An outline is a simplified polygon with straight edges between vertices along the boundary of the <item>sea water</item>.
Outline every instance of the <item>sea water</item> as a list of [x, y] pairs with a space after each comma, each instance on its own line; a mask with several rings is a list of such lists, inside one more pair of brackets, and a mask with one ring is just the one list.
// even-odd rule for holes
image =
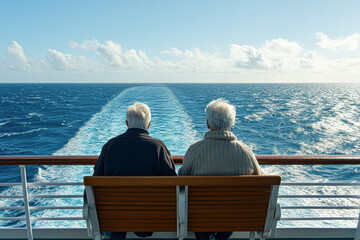
[[[108, 140], [126, 131], [125, 118], [127, 107], [137, 101], [148, 104], [152, 112], [152, 122], [149, 131], [152, 136], [163, 140], [173, 155], [184, 154], [189, 146], [203, 137], [207, 130], [206, 123], [205, 106], [212, 100], [220, 98], [226, 99], [236, 106], [236, 123], [231, 131], [242, 141], [251, 147], [256, 154], [296, 155], [343, 154], [360, 154], [360, 107], [360, 84], [145, 84], [0, 84], [0, 155], [90, 155], [99, 154], [104, 143]], [[340, 166], [262, 166], [265, 174], [281, 174], [283, 182], [360, 182], [360, 167], [356, 165]], [[92, 166], [27, 166], [28, 181], [46, 182], [81, 181], [84, 175], [92, 175]], [[280, 194], [315, 194], [360, 195], [359, 187], [332, 187], [281, 187]], [[282, 210], [282, 217], [358, 217], [358, 210]], [[280, 199], [282, 206], [291, 205], [353, 206], [360, 204], [359, 199]], [[357, 221], [280, 221], [279, 227], [355, 227]], [[62, 187], [45, 186], [29, 188], [30, 194], [82, 194], [83, 187]], [[30, 206], [58, 206], [81, 205], [83, 199], [49, 199], [44, 198], [30, 200]], [[42, 217], [81, 216], [81, 210], [32, 210], [32, 216]], [[85, 227], [84, 221], [33, 221], [33, 227]], [[18, 166], [0, 166], [0, 182], [20, 182]], [[8, 195], [21, 194], [20, 187], [1, 187], [0, 195]], [[0, 206], [23, 206], [22, 200], [10, 199], [0, 199]], [[25, 227], [25, 221], [1, 221], [0, 227]], [[24, 217], [24, 211], [0, 211], [0, 217]]]

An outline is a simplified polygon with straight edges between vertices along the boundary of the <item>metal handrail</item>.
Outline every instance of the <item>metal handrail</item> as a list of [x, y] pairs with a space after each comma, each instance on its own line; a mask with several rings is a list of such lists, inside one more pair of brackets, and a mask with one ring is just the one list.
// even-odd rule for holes
[[352, 183], [336, 182], [326, 183], [328, 182], [320, 183], [311, 183], [293, 182], [290, 182], [286, 183], [282, 183], [283, 186], [360, 186], [360, 183]]
[[83, 183], [77, 182], [55, 182], [57, 183], [49, 182], [32, 182], [28, 183], [28, 186], [79, 186], [83, 185]]
[[360, 195], [279, 195], [278, 198], [360, 198]]
[[311, 221], [324, 220], [358, 220], [358, 218], [356, 217], [314, 217], [312, 218], [282, 218], [279, 220], [288, 221], [306, 221], [313, 220]]
[[[0, 156], [0, 165], [19, 165], [22, 177], [22, 183], [0, 183], [0, 186], [22, 186], [23, 190], [23, 195], [5, 196], [1, 195], [0, 198], [24, 198], [24, 206], [14, 207], [0, 207], [0, 210], [25, 210], [25, 217], [12, 217], [0, 218], [2, 220], [27, 221], [28, 239], [32, 239], [32, 234], [31, 221], [58, 220], [85, 220], [81, 217], [30, 217], [30, 210], [42, 210], [67, 209], [80, 210], [83, 206], [29, 206], [28, 199], [35, 198], [81, 198], [84, 196], [77, 194], [69, 195], [32, 195], [27, 193], [28, 186], [79, 186], [84, 185], [80, 182], [26, 182], [25, 165], [92, 165], [96, 163], [98, 156]], [[305, 156], [289, 155], [285, 156], [263, 155], [257, 155], [256, 157], [260, 165], [327, 165], [360, 164], [360, 155], [351, 155], [346, 156], [342, 155], [326, 156]], [[360, 186], [360, 183], [346, 183], [342, 182], [334, 183], [303, 183], [283, 182], [281, 186]], [[319, 220], [358, 220], [358, 217], [346, 216], [348, 217], [309, 217], [305, 218], [289, 217], [284, 217], [279, 220], [287, 221], [310, 220], [314, 221]], [[279, 195], [279, 198], [360, 198], [360, 195]], [[360, 209], [360, 206], [283, 206], [282, 209]], [[176, 164], [182, 164], [183, 159], [183, 155], [174, 155], [173, 158]]]
[[281, 206], [281, 209], [360, 209], [360, 206]]
[[[360, 155], [255, 155], [260, 165], [337, 165], [360, 164]], [[90, 156], [45, 156], [0, 156], [0, 165], [95, 165], [98, 156], [94, 155]], [[183, 155], [172, 155], [173, 159], [176, 165], [181, 165], [183, 160]]]

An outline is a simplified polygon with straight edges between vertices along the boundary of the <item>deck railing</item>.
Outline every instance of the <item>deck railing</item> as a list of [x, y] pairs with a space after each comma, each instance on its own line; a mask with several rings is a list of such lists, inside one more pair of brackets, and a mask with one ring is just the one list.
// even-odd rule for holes
[[[26, 235], [28, 239], [33, 239], [33, 230], [31, 226], [31, 221], [50, 221], [48, 220], [74, 221], [85, 220], [81, 217], [31, 217], [30, 210], [80, 210], [83, 206], [30, 206], [29, 200], [39, 198], [83, 198], [82, 194], [68, 194], [52, 195], [42, 194], [34, 195], [28, 193], [28, 188], [32, 186], [82, 186], [83, 182], [27, 182], [26, 169], [26, 165], [94, 165], [98, 156], [0, 156], [0, 170], [2, 165], [18, 165], [20, 168], [21, 182], [11, 183], [0, 183], [0, 187], [20, 186], [22, 190], [22, 195], [0, 195], [0, 199], [23, 199], [24, 206], [8, 207], [10, 206], [0, 206], [0, 211], [10, 210], [21, 210], [25, 212], [25, 217], [0, 217], [0, 221], [26, 221]], [[285, 156], [263, 155], [256, 155], [260, 165], [347, 165], [351, 164], [356, 165], [360, 165], [360, 156], [347, 156], [341, 155], [325, 156], [295, 156], [291, 155]], [[335, 217], [300, 217], [296, 216], [292, 217], [283, 217], [279, 220], [286, 221], [301, 221], [336, 220], [357, 220], [358, 224], [357, 229], [341, 229], [335, 234], [331, 231], [329, 238], [338, 236], [349, 237], [353, 237], [357, 240], [360, 240], [360, 213], [359, 216]], [[350, 186], [355, 187], [360, 186], [360, 182], [351, 182], [347, 183], [343, 182], [317, 183], [301, 182], [283, 182], [281, 186], [291, 187], [306, 186], [316, 187], [323, 186], [338, 186], [345, 187]], [[331, 198], [360, 199], [360, 190], [352, 195], [326, 195], [322, 194], [310, 195], [279, 195], [279, 199], [290, 199], [309, 198], [324, 199]], [[334, 209], [338, 210], [355, 209], [360, 209], [360, 204], [350, 206], [341, 205], [333, 206], [282, 206], [282, 210], [299, 210], [316, 209], [323, 210]], [[183, 155], [176, 155], [172, 157], [177, 165], [182, 164]], [[0, 228], [0, 239], [4, 236], [6, 238], [7, 234], [1, 234], [6, 232], [7, 228]], [[315, 235], [320, 234], [312, 237], [316, 238], [323, 234], [314, 232]]]

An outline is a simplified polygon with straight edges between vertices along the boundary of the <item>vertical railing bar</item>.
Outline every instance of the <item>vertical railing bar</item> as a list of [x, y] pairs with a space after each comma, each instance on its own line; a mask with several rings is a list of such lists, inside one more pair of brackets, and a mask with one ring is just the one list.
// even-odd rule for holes
[[26, 174], [25, 165], [19, 165], [21, 174], [22, 184], [23, 193], [24, 201], [25, 214], [27, 230], [27, 234], [28, 240], [33, 240], [33, 237], [31, 223], [30, 214], [29, 201], [28, 194], [27, 183]]
[[355, 240], [360, 240], [360, 210], [359, 212], [359, 216], [357, 228], [356, 233], [354, 239]]

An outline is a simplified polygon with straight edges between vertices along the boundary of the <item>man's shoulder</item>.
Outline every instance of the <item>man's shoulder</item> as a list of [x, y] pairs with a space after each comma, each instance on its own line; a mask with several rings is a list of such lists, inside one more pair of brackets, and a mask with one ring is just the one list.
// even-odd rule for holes
[[111, 143], [116, 141], [120, 139], [120, 137], [121, 139], [123, 134], [116, 136], [108, 140], [108, 142], [104, 145], [108, 144], [112, 144]]
[[209, 143], [210, 142], [206, 140], [208, 139], [204, 139], [200, 140], [190, 145], [190, 146], [187, 151], [190, 152], [196, 152], [198, 151]]
[[165, 143], [161, 140], [153, 137], [149, 135], [147, 135], [146, 138], [149, 142], [159, 146], [163, 147], [167, 148], [166, 147]]
[[251, 148], [246, 144], [239, 140], [234, 141], [236, 142], [236, 144], [244, 148], [251, 150]]
[[251, 155], [253, 155], [254, 154], [251, 147], [247, 145], [241, 141], [240, 140], [236, 140], [236, 142], [237, 146], [241, 148], [244, 154]]
[[190, 148], [193, 147], [195, 147], [200, 146], [210, 141], [207, 141], [207, 139], [201, 139], [203, 140], [199, 140], [195, 142], [192, 144], [191, 144]]
[[104, 145], [105, 148], [108, 147], [114, 143], [115, 143], [120, 140], [122, 139], [124, 134], [120, 134], [120, 135], [114, 137], [108, 140]]

